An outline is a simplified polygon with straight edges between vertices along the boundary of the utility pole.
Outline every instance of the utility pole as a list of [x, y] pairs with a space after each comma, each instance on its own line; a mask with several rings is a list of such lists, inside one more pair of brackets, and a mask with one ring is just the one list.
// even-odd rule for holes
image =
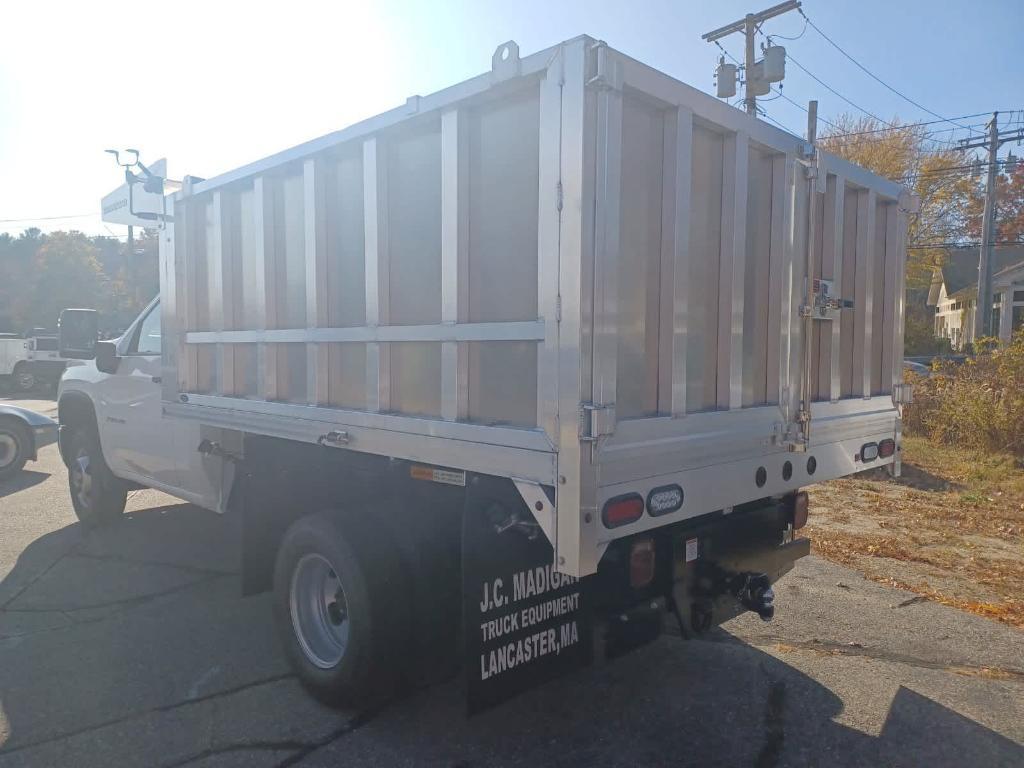
[[988, 137], [961, 140], [958, 147], [963, 150], [979, 147], [987, 147], [988, 161], [984, 207], [983, 211], [981, 241], [979, 248], [978, 287], [975, 317], [975, 339], [990, 336], [992, 332], [992, 253], [997, 202], [998, 150], [1004, 143], [1024, 138], [1024, 129], [1018, 129], [1000, 133], [998, 129], [998, 111], [993, 113], [992, 120], [988, 123]]
[[741, 19], [702, 35], [702, 39], [708, 42], [714, 42], [731, 34], [742, 31], [745, 36], [745, 80], [744, 103], [747, 114], [753, 116], [757, 115], [756, 94], [753, 86], [755, 81], [755, 35], [760, 25], [767, 20], [783, 13], [801, 8], [800, 0], [789, 0], [757, 13], [748, 14]]

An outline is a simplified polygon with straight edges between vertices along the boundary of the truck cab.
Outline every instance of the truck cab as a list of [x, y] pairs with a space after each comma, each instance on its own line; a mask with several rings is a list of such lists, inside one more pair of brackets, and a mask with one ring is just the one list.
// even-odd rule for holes
[[[96, 525], [116, 519], [123, 511], [127, 490], [142, 487], [154, 488], [207, 509], [221, 511], [224, 505], [221, 490], [222, 461], [215, 457], [205, 457], [196, 451], [201, 439], [201, 427], [194, 422], [163, 418], [161, 399], [161, 319], [159, 298], [151, 301], [120, 338], [96, 342], [91, 349], [61, 350], [61, 355], [73, 356], [60, 381], [58, 400], [61, 455], [69, 470], [69, 484], [76, 513], [85, 524]], [[62, 330], [68, 332], [69, 314], [62, 315]]]

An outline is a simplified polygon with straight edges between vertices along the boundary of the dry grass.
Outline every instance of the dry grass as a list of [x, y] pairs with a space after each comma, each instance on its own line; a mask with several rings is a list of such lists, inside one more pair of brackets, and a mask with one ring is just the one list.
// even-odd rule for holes
[[1011, 456], [982, 454], [934, 444], [922, 438], [906, 437], [903, 442], [903, 477], [893, 481], [885, 472], [868, 472], [811, 488], [811, 520], [806, 530], [817, 554], [857, 569], [873, 580], [916, 592], [925, 598], [999, 620], [1013, 626], [1024, 627], [1024, 467]]

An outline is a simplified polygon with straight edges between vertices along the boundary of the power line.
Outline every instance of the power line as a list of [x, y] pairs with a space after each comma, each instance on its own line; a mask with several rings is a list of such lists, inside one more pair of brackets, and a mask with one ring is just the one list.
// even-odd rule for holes
[[[908, 249], [914, 249], [918, 250], [929, 249], [972, 248], [981, 246], [981, 242], [948, 242], [950, 243], [926, 244], [918, 245], [908, 244]], [[1024, 241], [1016, 240], [1006, 240], [1002, 241], [996, 241], [989, 244], [994, 246], [1003, 246], [1024, 245]]]
[[958, 125], [955, 121], [944, 117], [920, 104], [888, 84], [868, 69], [847, 52], [818, 27], [804, 12], [801, 8], [797, 8], [800, 15], [804, 17], [808, 24], [812, 27], [827, 41], [848, 59], [864, 72], [886, 88], [906, 101], [942, 121]]
[[789, 41], [794, 41], [799, 39], [803, 37], [807, 30], [808, 26], [808, 23], [805, 17], [805, 23], [803, 28], [799, 34], [795, 36], [791, 37], [775, 34], [767, 36], [769, 43], [772, 39], [776, 38]]
[[761, 110], [760, 114], [765, 118], [787, 132], [798, 136], [797, 132], [775, 119], [765, 111]]
[[80, 214], [59, 216], [30, 217], [6, 219], [0, 219], [0, 223], [16, 223], [40, 221], [47, 221], [68, 219], [89, 218], [99, 218], [99, 213], [91, 213], [87, 214]]
[[787, 53], [787, 58], [800, 69], [829, 91], [856, 109], [886, 125], [893, 126], [886, 121], [855, 103], [840, 93], [816, 76], [797, 61], [791, 54]]
[[[924, 126], [964, 119], [990, 115], [991, 111], [987, 112], [954, 117], [949, 120], [944, 119], [929, 121], [909, 123], [899, 126], [882, 128], [836, 134], [831, 134], [834, 136], [856, 136], [884, 132], [901, 128]], [[930, 133], [955, 131], [964, 128], [961, 125], [956, 127], [938, 130]], [[966, 127], [969, 130], [975, 127], [984, 126], [984, 124], [971, 124]]]
[[[802, 110], [803, 112], [807, 113], [807, 107], [806, 107], [791, 99], [780, 90], [776, 92], [786, 101]], [[838, 128], [839, 126], [822, 117], [818, 116], [818, 120], [832, 127]]]

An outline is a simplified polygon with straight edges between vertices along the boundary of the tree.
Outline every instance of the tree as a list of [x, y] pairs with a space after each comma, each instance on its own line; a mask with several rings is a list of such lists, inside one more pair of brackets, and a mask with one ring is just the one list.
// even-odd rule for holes
[[158, 290], [158, 237], [142, 231], [134, 244], [134, 253], [129, 255], [126, 243], [108, 236], [87, 236], [78, 232], [58, 232], [44, 234], [37, 229], [29, 229], [17, 237], [0, 233], [0, 332], [22, 332], [33, 327], [54, 328], [61, 309], [71, 306], [99, 309], [104, 327], [124, 329]]
[[[1024, 242], [1024, 163], [1017, 162], [1014, 168], [1007, 170], [1004, 165], [996, 177], [997, 196], [996, 228], [992, 238], [996, 242]], [[976, 183], [967, 203], [967, 214], [966, 231], [971, 241], [981, 241], [982, 215], [984, 207], [984, 178]]]
[[68, 307], [95, 307], [107, 305], [109, 292], [109, 281], [103, 273], [97, 257], [98, 250], [88, 237], [77, 231], [52, 233], [46, 236], [36, 253], [33, 264], [32, 291], [33, 302], [27, 318], [32, 326], [53, 327], [61, 309]]
[[895, 181], [908, 185], [921, 201], [921, 211], [908, 222], [907, 284], [909, 288], [926, 287], [944, 251], [925, 246], [958, 241], [965, 235], [968, 210], [974, 183], [968, 173], [947, 170], [964, 166], [964, 156], [947, 142], [936, 142], [928, 137], [927, 130], [916, 124], [883, 123], [871, 117], [857, 118], [844, 113], [832, 121], [834, 126], [824, 132], [819, 141], [822, 148]]

